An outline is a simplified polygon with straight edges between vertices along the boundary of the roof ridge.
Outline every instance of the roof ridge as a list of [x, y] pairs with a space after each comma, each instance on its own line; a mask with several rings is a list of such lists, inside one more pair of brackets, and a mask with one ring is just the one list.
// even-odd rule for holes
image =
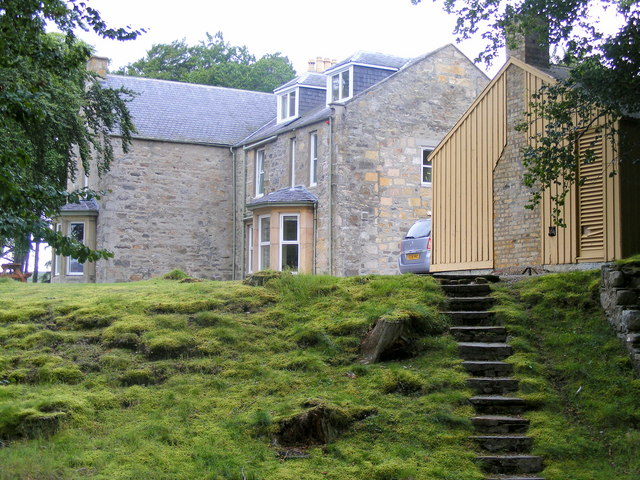
[[153, 82], [158, 82], [174, 84], [212, 89], [245, 92], [255, 94], [261, 94], [270, 96], [275, 95], [272, 93], [231, 87], [227, 87], [214, 85], [210, 85], [172, 80], [151, 78], [131, 75], [127, 75], [107, 74], [107, 77], [114, 77], [119, 78]]

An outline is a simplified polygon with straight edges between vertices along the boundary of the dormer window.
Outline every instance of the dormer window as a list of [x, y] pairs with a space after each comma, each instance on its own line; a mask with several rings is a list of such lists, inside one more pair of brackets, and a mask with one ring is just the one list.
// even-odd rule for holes
[[278, 123], [294, 118], [298, 116], [298, 103], [297, 88], [286, 93], [282, 94], [278, 96]]
[[332, 75], [328, 78], [328, 96], [329, 94], [328, 103], [332, 102], [343, 101], [353, 96], [352, 68], [347, 68], [347, 69]]

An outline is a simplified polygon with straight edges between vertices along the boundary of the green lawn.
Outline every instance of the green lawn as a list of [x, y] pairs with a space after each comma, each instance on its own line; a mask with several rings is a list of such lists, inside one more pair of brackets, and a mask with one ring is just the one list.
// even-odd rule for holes
[[[0, 284], [0, 380], [0, 436], [6, 447], [0, 449], [0, 478], [203, 479], [334, 479], [481, 479], [468, 446], [470, 408], [453, 341], [442, 334], [446, 325], [437, 312], [444, 298], [433, 279], [412, 276], [336, 278], [288, 275], [259, 288], [232, 282], [179, 283], [170, 279], [111, 285], [50, 285]], [[284, 447], [272, 444], [278, 421], [305, 410], [309, 404], [323, 404], [343, 412], [370, 411], [365, 419], [357, 420], [330, 445], [313, 445], [303, 450], [310, 458], [282, 460]], [[420, 318], [429, 333], [422, 342], [422, 354], [410, 360], [365, 366], [358, 363], [358, 344], [377, 317], [407, 314]]]
[[[409, 275], [336, 278], [321, 276], [287, 275], [258, 287], [235, 282], [184, 282], [158, 279], [128, 284], [84, 285], [37, 285], [0, 281], [0, 479], [113, 479], [414, 480], [431, 479], [478, 480], [484, 477], [475, 466], [470, 442], [472, 413], [454, 341], [446, 334], [446, 321], [438, 313], [444, 299], [434, 279]], [[513, 358], [524, 395], [539, 408], [526, 414], [531, 419], [536, 453], [546, 456], [546, 480], [637, 480], [640, 476], [640, 382], [633, 375], [626, 355], [595, 302], [596, 272], [546, 276], [498, 288], [496, 314], [508, 324], [517, 353]], [[419, 321], [425, 334], [418, 357], [372, 365], [358, 363], [359, 342], [378, 317], [395, 318], [408, 315]], [[281, 421], [321, 404], [350, 420], [348, 427], [328, 445], [288, 446], [273, 442]], [[309, 457], [283, 459], [292, 451]]]
[[511, 342], [518, 352], [509, 360], [516, 364], [516, 372], [521, 381], [521, 391], [538, 409], [527, 414], [531, 421], [531, 434], [535, 440], [535, 453], [544, 456], [547, 467], [542, 475], [548, 480], [640, 480], [640, 380], [633, 372], [628, 354], [608, 323], [599, 305], [599, 271], [546, 275], [517, 283], [494, 294], [502, 303], [494, 309], [516, 337]]

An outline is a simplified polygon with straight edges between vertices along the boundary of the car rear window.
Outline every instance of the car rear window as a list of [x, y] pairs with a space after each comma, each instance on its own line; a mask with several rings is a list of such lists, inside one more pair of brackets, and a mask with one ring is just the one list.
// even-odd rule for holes
[[431, 220], [425, 220], [423, 221], [419, 221], [414, 224], [407, 233], [406, 238], [417, 238], [426, 237], [430, 236], [431, 230]]

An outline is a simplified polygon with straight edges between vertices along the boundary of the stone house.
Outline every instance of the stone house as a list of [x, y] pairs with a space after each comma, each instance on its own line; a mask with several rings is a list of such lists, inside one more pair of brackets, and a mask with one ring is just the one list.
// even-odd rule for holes
[[73, 260], [55, 257], [53, 281], [100, 282], [126, 281], [150, 278], [178, 267], [199, 278], [234, 279], [263, 268], [340, 275], [397, 273], [398, 241], [415, 220], [431, 214], [431, 152], [488, 82], [487, 77], [452, 44], [420, 57], [412, 59], [360, 52], [339, 63], [318, 61], [312, 69], [269, 94], [157, 80], [105, 75], [105, 83], [140, 93], [129, 106], [138, 130], [130, 153], [119, 152], [108, 173], [100, 178], [93, 172], [80, 180], [108, 193], [90, 205], [71, 206], [63, 211], [56, 228], [76, 234], [92, 247], [113, 251], [114, 259], [69, 268]]
[[[114, 253], [114, 258], [84, 265], [67, 258], [54, 256], [52, 282], [117, 282], [138, 280], [160, 275], [178, 267], [197, 277], [223, 279], [233, 278], [234, 237], [233, 210], [235, 198], [233, 194], [233, 145], [271, 119], [274, 113], [276, 98], [272, 94], [125, 76], [105, 75], [105, 83], [112, 88], [124, 87], [138, 94], [129, 107], [137, 129], [129, 152], [116, 151], [109, 171], [100, 178], [96, 172], [79, 172], [75, 187], [89, 186], [105, 193], [99, 201], [64, 207], [55, 227], [75, 236], [92, 248], [106, 249]], [[120, 140], [115, 137], [113, 144], [116, 150]], [[108, 59], [103, 59], [104, 69]]]
[[[543, 196], [542, 203], [533, 210], [524, 209], [530, 198], [530, 191], [523, 183], [522, 149], [535, 131], [543, 131], [542, 119], [537, 119], [530, 127], [529, 132], [516, 130], [516, 125], [520, 124], [535, 92], [545, 83], [551, 83], [567, 75], [567, 68], [550, 65], [548, 49], [541, 49], [532, 39], [528, 39], [509, 53], [508, 61], [438, 146], [432, 154], [434, 186], [433, 203], [432, 271], [509, 270], [520, 273], [528, 267], [551, 270], [591, 266], [621, 258], [640, 252], [640, 217], [635, 210], [640, 203], [640, 165], [629, 162], [616, 163], [615, 152], [630, 153], [620, 142], [622, 135], [618, 135], [613, 144], [595, 128], [587, 129], [575, 146], [577, 152], [593, 149], [596, 159], [579, 165], [579, 174], [587, 181], [574, 187], [562, 209], [567, 228], [555, 228], [551, 223], [551, 203], [549, 194]], [[626, 118], [619, 123], [618, 130], [621, 134], [640, 131], [638, 119]], [[610, 175], [614, 167], [617, 175]]]
[[238, 171], [244, 178], [238, 214], [245, 221], [237, 243], [243, 245], [244, 257], [237, 259], [245, 273], [266, 268], [278, 269], [289, 268], [302, 272], [331, 274], [341, 276], [372, 273], [397, 274], [397, 257], [400, 239], [415, 220], [431, 214], [431, 168], [429, 153], [486, 84], [487, 77], [453, 45], [448, 45], [421, 57], [412, 60], [361, 51], [320, 73], [308, 72], [276, 90], [279, 108], [277, 117], [241, 143], [242, 157]]

